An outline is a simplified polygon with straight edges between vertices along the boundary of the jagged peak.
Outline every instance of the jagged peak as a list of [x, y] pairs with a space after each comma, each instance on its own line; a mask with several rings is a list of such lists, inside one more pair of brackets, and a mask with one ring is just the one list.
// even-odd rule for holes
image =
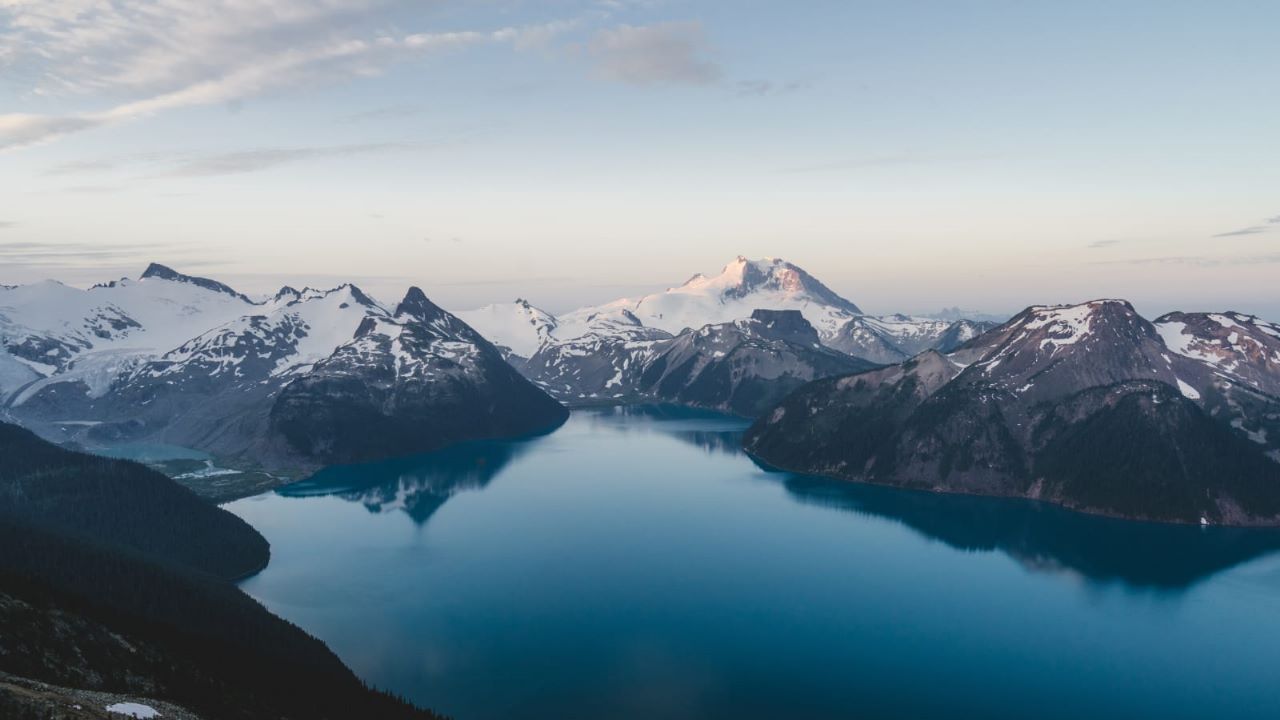
[[426, 319], [443, 313], [442, 309], [429, 300], [424, 292], [418, 286], [411, 286], [407, 291], [404, 297], [397, 306], [394, 312], [394, 316], [410, 315], [420, 319]]
[[183, 274], [163, 264], [151, 262], [140, 276], [138, 280], [157, 279], [194, 285], [211, 291], [229, 295], [250, 304], [257, 304], [243, 294], [236, 291], [225, 284], [211, 279]]

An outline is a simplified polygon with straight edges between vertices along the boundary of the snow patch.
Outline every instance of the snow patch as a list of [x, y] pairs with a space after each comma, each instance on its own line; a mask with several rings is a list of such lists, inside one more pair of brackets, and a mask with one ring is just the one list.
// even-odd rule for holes
[[110, 713], [118, 714], [142, 720], [162, 717], [158, 711], [147, 705], [139, 703], [129, 702], [123, 702], [106, 706], [105, 710]]

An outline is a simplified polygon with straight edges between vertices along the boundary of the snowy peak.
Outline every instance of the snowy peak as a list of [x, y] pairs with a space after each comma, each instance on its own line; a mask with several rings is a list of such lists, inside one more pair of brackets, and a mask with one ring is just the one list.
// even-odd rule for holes
[[727, 264], [719, 275], [712, 277], [697, 274], [683, 285], [672, 292], [718, 295], [726, 300], [746, 298], [757, 293], [773, 293], [801, 298], [838, 308], [852, 314], [862, 314], [857, 306], [832, 291], [804, 270], [779, 258], [764, 258], [760, 260], [752, 260], [739, 255], [735, 260]]
[[416, 286], [411, 286], [394, 311], [394, 316], [409, 315], [419, 320], [429, 321], [445, 312], [429, 300], [423, 291]]
[[726, 265], [719, 274], [712, 276], [697, 274], [680, 286], [634, 300], [624, 299], [596, 308], [586, 308], [575, 313], [584, 316], [596, 310], [625, 308], [646, 326], [672, 333], [749, 318], [755, 309], [799, 310], [824, 338], [832, 337], [838, 328], [861, 313], [857, 306], [835, 293], [802, 269], [779, 258], [752, 260], [740, 256]]
[[242, 300], [247, 303], [253, 304], [249, 298], [220, 282], [205, 278], [186, 275], [178, 272], [166, 266], [152, 261], [140, 276], [139, 281], [153, 278], [190, 284], [212, 291], [229, 295]]
[[545, 343], [551, 341], [559, 325], [559, 319], [519, 297], [514, 302], [488, 305], [477, 309], [454, 314], [491, 342], [521, 358], [528, 359]]
[[1157, 318], [1155, 326], [1169, 349], [1180, 356], [1205, 364], [1217, 375], [1227, 377], [1261, 392], [1280, 397], [1280, 326], [1243, 313], [1188, 313], [1176, 312]]
[[1130, 380], [1155, 380], [1180, 389], [1192, 400], [1200, 397], [1194, 388], [1204, 373], [1169, 352], [1154, 325], [1141, 317], [1127, 301], [1106, 299], [1071, 305], [1029, 307], [1005, 324], [961, 346], [952, 356], [956, 361], [970, 365], [963, 377], [1034, 400], [1049, 400], [1089, 387], [1106, 386]]

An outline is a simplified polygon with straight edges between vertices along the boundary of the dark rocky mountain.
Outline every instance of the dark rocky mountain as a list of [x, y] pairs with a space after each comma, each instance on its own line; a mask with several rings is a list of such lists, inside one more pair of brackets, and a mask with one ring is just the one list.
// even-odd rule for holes
[[392, 315], [365, 318], [352, 339], [284, 388], [271, 408], [271, 434], [280, 436], [288, 451], [323, 464], [344, 463], [423, 452], [464, 440], [538, 433], [555, 427], [567, 418], [567, 410], [507, 365], [498, 349], [461, 321], [430, 302], [419, 288], [411, 288]]
[[135, 463], [94, 457], [55, 447], [22, 428], [0, 423], [0, 581], [0, 717], [66, 717], [70, 700], [101, 697], [95, 692], [170, 710], [181, 708], [203, 718], [283, 719], [368, 717], [425, 719], [435, 716], [367, 688], [321, 642], [271, 614], [228, 581], [265, 565], [268, 549], [265, 540], [239, 518], [200, 499], [162, 475]]
[[873, 482], [940, 491], [1035, 498], [1090, 512], [1153, 520], [1247, 525], [1280, 523], [1280, 465], [1269, 460], [1258, 445], [1211, 416], [1200, 403], [1209, 380], [1203, 365], [1168, 350], [1157, 329], [1123, 301], [1101, 300], [1074, 306], [1029, 308], [1005, 324], [959, 347], [950, 357], [930, 352], [896, 367], [810, 384], [793, 393], [754, 425], [745, 438], [746, 448], [764, 461], [785, 468]]
[[61, 532], [100, 539], [219, 577], [233, 579], [252, 574], [266, 565], [269, 555], [267, 541], [240, 518], [210, 504], [162, 474], [137, 463], [74, 452], [46, 442], [24, 428], [0, 422], [0, 513]]
[[796, 388], [814, 379], [866, 369], [873, 364], [830, 349], [822, 345], [817, 332], [799, 311], [756, 310], [749, 319], [704, 327], [656, 344], [652, 357], [646, 359], [635, 385], [640, 392], [655, 400], [724, 411], [753, 418]]
[[1154, 324], [1171, 351], [1203, 366], [1209, 372], [1204, 377], [1200, 400], [1214, 417], [1223, 420], [1254, 442], [1266, 448], [1273, 458], [1280, 461], [1280, 326], [1246, 314], [1228, 312], [1224, 313], [1171, 313], [1157, 319]]

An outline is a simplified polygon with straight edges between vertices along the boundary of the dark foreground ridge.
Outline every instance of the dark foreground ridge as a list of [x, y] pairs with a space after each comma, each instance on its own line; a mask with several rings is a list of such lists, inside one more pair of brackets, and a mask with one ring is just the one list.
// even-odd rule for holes
[[365, 686], [323, 643], [274, 615], [229, 582], [228, 578], [262, 566], [267, 544], [251, 527], [147, 468], [130, 462], [105, 460], [56, 448], [21, 429], [0, 423], [0, 548], [0, 673], [22, 680], [0, 682], [0, 717], [46, 717], [58, 710], [50, 705], [59, 696], [32, 683], [164, 701], [204, 718], [431, 718], [436, 716]]

